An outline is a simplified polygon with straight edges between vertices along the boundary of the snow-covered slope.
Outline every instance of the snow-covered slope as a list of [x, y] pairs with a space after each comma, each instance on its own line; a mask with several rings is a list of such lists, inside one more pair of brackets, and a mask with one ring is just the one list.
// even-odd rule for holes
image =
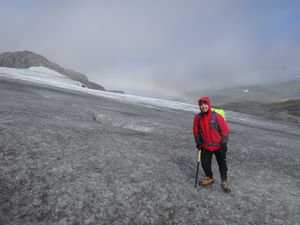
[[26, 69], [20, 69], [12, 68], [0, 67], [0, 74], [3, 76], [8, 76], [12, 78], [24, 80], [27, 80], [38, 83], [43, 83], [54, 86], [67, 88], [68, 87], [76, 86], [85, 87], [81, 82], [75, 81], [64, 75], [57, 72], [44, 67], [33, 67]]
[[[226, 111], [226, 117], [230, 131], [227, 156], [229, 170], [228, 177], [233, 192], [228, 195], [221, 190], [217, 164], [214, 159], [212, 164], [216, 182], [213, 186], [205, 188], [194, 188], [198, 153], [195, 147], [192, 131], [193, 118], [199, 110], [197, 106], [169, 101], [91, 90], [64, 81], [63, 77], [50, 71], [35, 73], [33, 69], [25, 70], [0, 68], [0, 224], [299, 224], [300, 192], [300, 142], [299, 127], [247, 115]], [[205, 176], [200, 167], [199, 180]]]

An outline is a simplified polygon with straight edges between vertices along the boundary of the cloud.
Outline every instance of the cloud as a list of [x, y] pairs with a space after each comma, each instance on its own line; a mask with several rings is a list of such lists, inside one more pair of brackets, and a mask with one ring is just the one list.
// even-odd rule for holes
[[[130, 94], [133, 88], [118, 81], [125, 80], [129, 83], [148, 83], [152, 86], [157, 86], [178, 91], [188, 91], [206, 88], [220, 88], [235, 85], [257, 84], [292, 79], [300, 75], [300, 68], [298, 64], [300, 60], [300, 3], [296, 1], [283, 2], [279, 1], [249, 1], [243, 2], [235, 0], [223, 1], [184, 1], [180, 0], [170, 1], [139, 1], [135, 0], [123, 1], [38, 1], [30, 0], [26, 5], [20, 1], [8, 1], [4, 0], [0, 12], [0, 28], [6, 32], [1, 32], [1, 43], [0, 52], [29, 50], [42, 55], [48, 59], [66, 68], [73, 69], [86, 75], [90, 80], [102, 85], [107, 89], [121, 89]], [[144, 95], [143, 88], [133, 94]]]

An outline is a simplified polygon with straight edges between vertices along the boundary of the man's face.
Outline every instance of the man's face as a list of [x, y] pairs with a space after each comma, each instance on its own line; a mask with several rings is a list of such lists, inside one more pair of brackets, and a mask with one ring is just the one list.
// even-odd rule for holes
[[200, 106], [201, 111], [205, 113], [208, 112], [209, 108], [207, 103], [202, 103]]

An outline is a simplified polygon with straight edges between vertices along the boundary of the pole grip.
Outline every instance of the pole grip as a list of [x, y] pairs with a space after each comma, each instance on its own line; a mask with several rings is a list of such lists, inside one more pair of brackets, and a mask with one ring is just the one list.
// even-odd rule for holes
[[199, 165], [201, 152], [201, 148], [199, 151], [198, 158], [197, 169], [196, 174], [195, 185], [195, 189], [197, 186], [197, 181], [198, 177]]

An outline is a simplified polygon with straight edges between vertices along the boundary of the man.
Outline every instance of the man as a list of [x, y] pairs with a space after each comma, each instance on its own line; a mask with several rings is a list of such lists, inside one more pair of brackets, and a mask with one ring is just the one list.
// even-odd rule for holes
[[193, 127], [193, 131], [197, 149], [201, 151], [201, 164], [206, 176], [204, 180], [199, 182], [199, 186], [205, 186], [210, 185], [214, 183], [213, 173], [211, 168], [212, 158], [213, 154], [215, 154], [219, 168], [220, 175], [222, 180], [221, 185], [225, 192], [229, 193], [231, 190], [228, 184], [227, 179], [227, 171], [226, 156], [228, 136], [229, 130], [224, 118], [220, 114], [216, 113], [215, 117], [217, 124], [213, 121], [213, 113], [210, 107], [210, 100], [206, 97], [202, 97], [204, 98], [199, 99], [198, 103], [201, 113], [200, 122], [199, 126], [199, 115], [197, 114], [194, 119]]

